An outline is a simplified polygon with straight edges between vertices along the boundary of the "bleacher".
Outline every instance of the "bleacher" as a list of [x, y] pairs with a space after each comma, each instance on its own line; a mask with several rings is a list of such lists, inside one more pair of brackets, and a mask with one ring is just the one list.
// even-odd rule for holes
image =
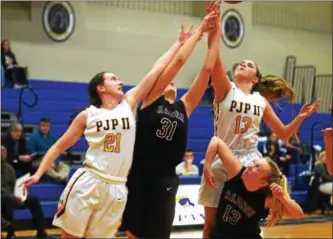
[[[77, 83], [31, 80], [30, 84], [38, 95], [38, 102], [36, 106], [32, 108], [22, 106], [22, 120], [25, 126], [29, 126], [30, 130], [35, 126], [37, 126], [41, 117], [49, 117], [51, 120], [51, 131], [60, 137], [68, 127], [70, 119], [73, 114], [75, 109], [88, 106], [87, 87], [87, 83]], [[198, 166], [203, 157], [209, 141], [213, 134], [213, 118], [211, 105], [202, 105], [197, 108], [192, 115], [189, 122], [188, 148], [193, 149], [195, 156], [195, 162]], [[53, 217], [57, 209], [57, 203], [65, 185], [50, 183], [46, 179], [42, 179], [40, 183], [31, 187], [30, 193], [37, 196], [41, 199], [42, 207], [45, 217], [49, 219]], [[320, 129], [330, 125], [330, 114], [318, 113], [311, 117], [304, 122], [300, 130], [302, 141], [308, 144], [312, 141], [316, 144], [323, 145]], [[10, 112], [17, 113], [19, 98], [20, 89], [2, 89], [2, 112]], [[293, 116], [291, 114], [291, 106], [285, 102], [281, 102], [280, 107], [284, 110], [278, 114], [284, 123], [290, 122]], [[300, 173], [309, 167], [299, 162], [291, 167], [290, 171], [291, 173], [290, 182], [293, 183]], [[83, 137], [81, 140], [70, 149], [79, 155], [87, 149], [87, 144]], [[31, 218], [29, 210], [15, 210], [15, 219], [26, 219]], [[302, 204], [305, 199], [305, 190], [292, 191], [292, 197]], [[316, 137], [311, 141], [311, 128], [315, 121], [320, 121], [316, 128]], [[27, 91], [24, 94], [24, 101], [29, 102], [33, 101], [34, 95]], [[4, 122], [10, 122], [10, 114], [2, 114]], [[198, 183], [200, 182], [198, 178], [194, 179], [183, 179], [182, 182], [194, 181]], [[182, 96], [186, 90], [184, 89], [178, 89], [178, 97]], [[296, 114], [297, 114], [301, 106], [296, 104], [293, 106]], [[6, 128], [7, 124], [2, 124], [2, 133]], [[78, 168], [72, 167], [71, 175]], [[131, 87], [124, 87], [127, 90]]]

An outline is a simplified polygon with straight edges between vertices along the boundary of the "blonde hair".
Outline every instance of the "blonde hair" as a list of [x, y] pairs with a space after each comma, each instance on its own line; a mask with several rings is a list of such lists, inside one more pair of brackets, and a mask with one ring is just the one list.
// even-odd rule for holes
[[281, 186], [286, 194], [289, 196], [288, 189], [288, 185], [287, 178], [283, 175], [282, 174], [278, 166], [273, 160], [268, 157], [265, 157], [270, 167], [271, 171], [271, 172], [267, 177], [266, 179], [268, 183], [268, 186], [264, 188], [263, 189], [267, 196], [272, 197], [273, 199], [273, 203], [270, 209], [269, 216], [267, 220], [267, 226], [272, 226], [276, 224], [278, 222], [282, 220], [284, 212], [284, 207], [280, 200], [274, 197], [273, 196], [269, 186], [273, 183], [275, 183]]
[[323, 157], [326, 157], [326, 151], [324, 151], [320, 153], [316, 160], [315, 164], [323, 163], [322, 162]]
[[278, 101], [282, 99], [285, 99], [289, 101], [289, 102], [293, 102], [295, 98], [295, 91], [291, 85], [290, 83], [278, 76], [274, 75], [266, 75], [261, 77], [260, 82], [254, 86], [254, 91], [258, 91], [262, 96], [271, 100], [272, 101]]

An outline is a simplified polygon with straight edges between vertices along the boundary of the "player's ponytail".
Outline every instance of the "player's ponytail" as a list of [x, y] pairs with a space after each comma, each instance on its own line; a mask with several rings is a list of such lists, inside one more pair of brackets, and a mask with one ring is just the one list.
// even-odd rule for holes
[[[269, 214], [267, 221], [267, 226], [272, 226], [276, 224], [278, 222], [282, 220], [284, 212], [284, 207], [280, 200], [274, 197], [273, 196], [269, 186], [263, 189], [267, 196], [272, 197], [273, 199], [273, 203], [270, 209]], [[271, 170], [271, 174], [269, 175], [267, 179], [268, 185], [275, 183], [281, 186], [287, 195], [289, 195], [288, 192], [288, 185], [286, 177], [281, 173], [279, 168], [277, 164], [271, 159], [267, 157], [268, 158], [265, 158], [270, 166]]]
[[90, 104], [96, 106], [100, 106], [102, 103], [99, 95], [97, 91], [97, 86], [99, 85], [103, 85], [104, 81], [104, 74], [107, 72], [101, 72], [97, 74], [89, 81], [88, 88], [89, 102]]
[[285, 99], [289, 101], [289, 102], [293, 102], [295, 98], [295, 92], [292, 86], [285, 80], [278, 76], [274, 75], [266, 75], [261, 77], [260, 82], [253, 87], [253, 91], [257, 91], [264, 97], [268, 100], [271, 101], [278, 101], [282, 99]]
[[[259, 69], [257, 63], [256, 65], [257, 70], [256, 74], [256, 77], [260, 80], [257, 84], [253, 86], [252, 91], [253, 92], [257, 91], [258, 92], [269, 101], [277, 102], [278, 101], [282, 99], [285, 99], [292, 103], [295, 97], [295, 92], [293, 88], [287, 81], [276, 75], [265, 75], [263, 76]], [[234, 73], [237, 67], [240, 63], [235, 63], [232, 68], [232, 70]]]

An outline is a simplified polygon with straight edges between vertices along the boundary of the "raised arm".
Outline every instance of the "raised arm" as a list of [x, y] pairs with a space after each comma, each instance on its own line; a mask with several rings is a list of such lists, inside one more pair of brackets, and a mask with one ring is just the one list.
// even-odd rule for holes
[[326, 155], [326, 159], [327, 169], [330, 175], [332, 175], [333, 173], [333, 165], [332, 146], [333, 140], [332, 142], [333, 133], [332, 128], [326, 128], [324, 131], [324, 140]]
[[[222, 62], [220, 51], [219, 50], [217, 57], [212, 73], [212, 84], [214, 89], [215, 97], [215, 103], [219, 103], [225, 98], [226, 94], [230, 91], [231, 87], [231, 83], [229, 77], [226, 72]], [[206, 7], [206, 12], [210, 12], [214, 9], [214, 5], [215, 3], [208, 1], [207, 0]], [[214, 37], [213, 33], [209, 33], [208, 38], [208, 45], [212, 42]], [[220, 20], [217, 27], [221, 30], [221, 22]]]
[[210, 169], [211, 165], [211, 163], [217, 154], [222, 162], [228, 174], [228, 177], [231, 178], [238, 174], [240, 171], [242, 167], [242, 165], [238, 159], [234, 156], [232, 152], [226, 144], [219, 138], [215, 136], [211, 139], [211, 140], [208, 146], [206, 153], [204, 165], [204, 168]]
[[[206, 90], [208, 84], [209, 78], [211, 74], [216, 61], [219, 50], [220, 27], [216, 27], [211, 31], [214, 31], [213, 40], [209, 46], [209, 50], [208, 50], [204, 64], [201, 70], [185, 95], [181, 99], [184, 103], [188, 117], [190, 116], [193, 111], [197, 106], [200, 102]], [[218, 16], [215, 21], [216, 22], [221, 20]], [[216, 14], [219, 16], [219, 13]]]
[[303, 121], [313, 113], [315, 112], [319, 104], [319, 100], [315, 101], [313, 104], [309, 105], [310, 104], [305, 104], [301, 109], [299, 113], [293, 121], [287, 125], [284, 125], [280, 120], [275, 113], [267, 100], [265, 100], [266, 102], [266, 107], [264, 111], [263, 118], [264, 121], [267, 125], [280, 139], [286, 142], [288, 141], [291, 136], [295, 134], [298, 130]]
[[87, 115], [87, 111], [82, 111], [73, 121], [68, 129], [60, 139], [48, 150], [41, 163], [36, 173], [32, 176], [26, 179], [21, 185], [23, 185], [26, 187], [30, 186], [30, 185], [38, 182], [40, 178], [45, 172], [60, 155], [62, 153], [77, 142], [80, 138], [84, 132], [86, 125]]
[[177, 53], [174, 58], [161, 75], [143, 103], [142, 108], [144, 108], [148, 106], [158, 98], [161, 94], [165, 88], [175, 77], [178, 73], [181, 68], [186, 62], [192, 53], [197, 43], [201, 38], [203, 34], [207, 29], [206, 25], [209, 20], [217, 17], [213, 12], [206, 16], [203, 20], [201, 24], [198, 28], [194, 33], [185, 43]]
[[[275, 197], [281, 203], [283, 207], [282, 210], [283, 210], [281, 214], [280, 215], [282, 220], [282, 216], [288, 216], [295, 219], [299, 219], [303, 217], [303, 211], [299, 204], [290, 198], [290, 196], [287, 190], [288, 181], [285, 176], [282, 176], [281, 185], [274, 183], [270, 184], [270, 189], [272, 193], [272, 197], [267, 197], [266, 199], [265, 206], [266, 208], [270, 208], [277, 213], [278, 208], [275, 207], [277, 207], [276, 202], [274, 202]], [[279, 218], [274, 218], [279, 221], [281, 219]]]
[[140, 101], [144, 100], [154, 85], [157, 79], [160, 75], [165, 69], [173, 58], [182, 45], [178, 38], [177, 40], [167, 52], [157, 60], [153, 67], [144, 78], [140, 81], [138, 85], [134, 87], [125, 94], [125, 98], [132, 108], [134, 110], [136, 110], [136, 108]]

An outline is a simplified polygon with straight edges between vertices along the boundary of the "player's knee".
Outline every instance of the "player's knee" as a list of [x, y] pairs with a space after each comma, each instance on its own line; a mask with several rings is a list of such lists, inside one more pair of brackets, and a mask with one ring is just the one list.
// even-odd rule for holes
[[136, 236], [131, 233], [130, 231], [126, 231], [126, 234], [127, 238], [132, 239], [137, 239], [140, 238]]

